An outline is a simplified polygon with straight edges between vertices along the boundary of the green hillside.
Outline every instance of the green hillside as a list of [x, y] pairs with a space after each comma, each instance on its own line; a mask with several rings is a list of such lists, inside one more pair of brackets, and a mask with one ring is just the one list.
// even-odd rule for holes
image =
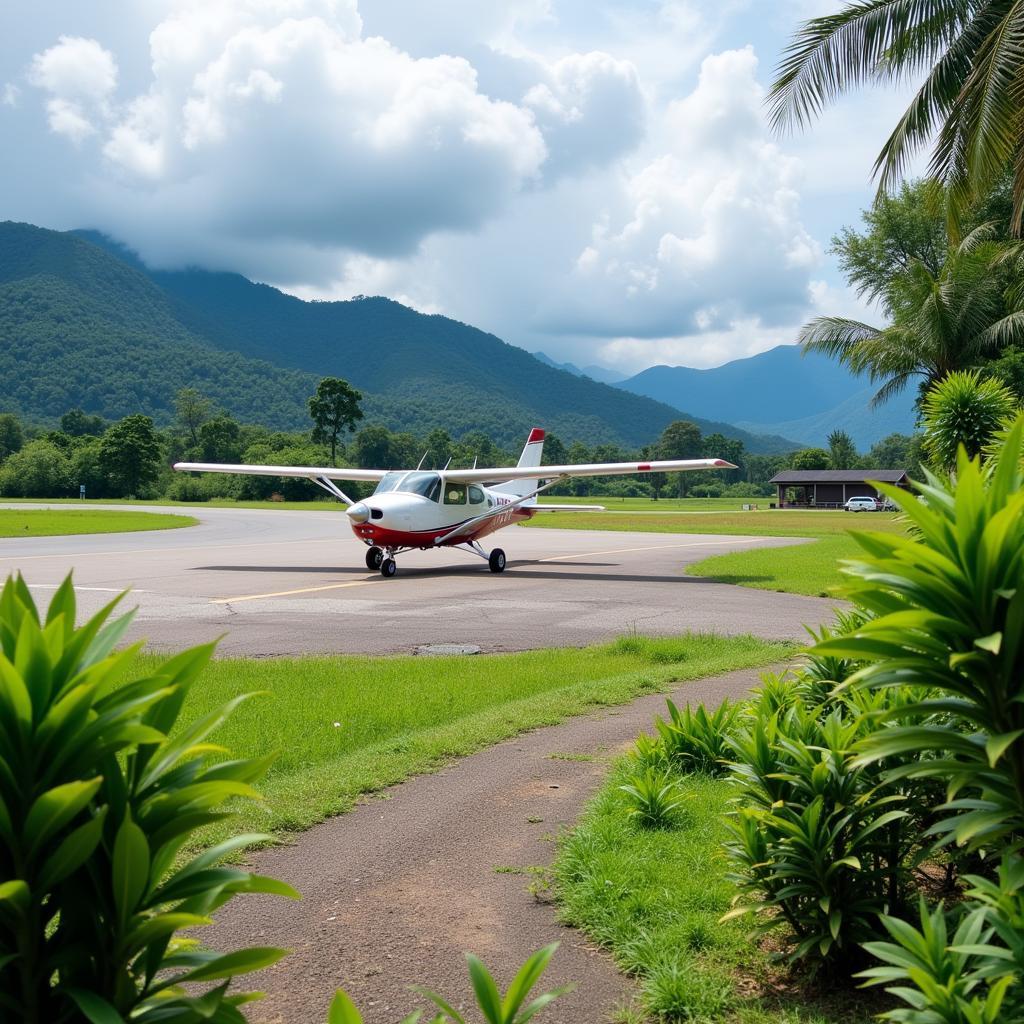
[[[121, 247], [91, 233], [60, 233], [21, 224], [0, 224], [0, 371], [5, 381], [0, 408], [51, 421], [73, 405], [112, 419], [137, 410], [168, 421], [173, 393], [182, 386], [196, 386], [239, 420], [285, 429], [308, 425], [305, 401], [322, 375], [343, 376], [364, 392], [367, 417], [395, 429], [423, 433], [440, 426], [456, 435], [481, 429], [501, 443], [517, 443], [532, 425], [543, 425], [563, 438], [637, 446], [651, 442], [681, 412], [667, 405], [543, 365], [526, 352], [472, 327], [440, 316], [426, 316], [385, 298], [365, 298], [344, 302], [305, 302], [236, 275], [202, 271], [150, 272]], [[741, 438], [751, 451], [773, 451], [793, 447], [781, 438], [758, 438], [725, 424], [697, 420], [705, 433], [716, 431]]]

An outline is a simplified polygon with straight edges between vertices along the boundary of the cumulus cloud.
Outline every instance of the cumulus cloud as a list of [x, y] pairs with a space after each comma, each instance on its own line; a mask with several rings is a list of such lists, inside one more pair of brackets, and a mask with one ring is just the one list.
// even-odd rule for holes
[[799, 221], [798, 165], [767, 138], [762, 111], [763, 92], [756, 79], [757, 59], [749, 47], [708, 57], [703, 63], [695, 91], [670, 105], [666, 122], [670, 148], [635, 171], [623, 184], [628, 213], [620, 222], [609, 216], [595, 222], [590, 243], [580, 251], [569, 285], [570, 303], [547, 309], [540, 318], [544, 327], [566, 333], [653, 339], [719, 331], [752, 318], [766, 325], [792, 322], [807, 305], [810, 272], [820, 258], [819, 248]]
[[409, 254], [432, 232], [476, 229], [525, 188], [608, 161], [634, 144], [642, 121], [642, 100], [633, 66], [600, 53], [564, 57], [551, 66], [537, 65], [526, 100], [495, 98], [480, 89], [475, 68], [462, 56], [415, 57], [381, 37], [365, 35], [355, 0], [189, 0], [177, 4], [150, 34], [151, 82], [147, 92], [112, 103], [118, 72], [112, 55], [95, 40], [67, 37], [34, 58], [29, 81], [47, 92], [50, 128], [80, 144], [94, 135], [97, 147], [94, 220], [138, 248], [143, 257], [159, 263], [215, 261], [260, 276], [281, 279], [285, 253], [305, 245], [304, 267], [330, 250], [381, 257]]
[[117, 65], [113, 55], [95, 40], [73, 36], [61, 36], [58, 43], [34, 57], [28, 75], [30, 83], [50, 94], [47, 104], [48, 122], [51, 130], [77, 143], [98, 131], [95, 122], [106, 117], [108, 100], [117, 85]]
[[643, 135], [644, 103], [637, 72], [633, 64], [601, 52], [564, 56], [546, 69], [542, 80], [528, 90], [523, 104], [532, 111], [550, 152], [545, 174], [556, 175], [575, 172], [584, 167], [603, 165], [634, 148]]

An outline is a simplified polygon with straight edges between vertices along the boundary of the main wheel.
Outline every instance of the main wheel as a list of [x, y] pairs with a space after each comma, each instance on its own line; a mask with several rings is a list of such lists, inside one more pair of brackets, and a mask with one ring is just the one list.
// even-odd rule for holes
[[504, 552], [501, 548], [497, 548], [491, 551], [488, 561], [490, 572], [499, 573], [503, 572], [506, 566], [506, 557]]
[[367, 568], [371, 570], [377, 570], [381, 567], [384, 557], [383, 551], [379, 547], [373, 546], [367, 550], [365, 558]]
[[397, 569], [397, 565], [394, 559], [390, 557], [383, 559], [380, 564], [379, 570], [382, 576], [386, 578], [392, 578], [396, 573]]

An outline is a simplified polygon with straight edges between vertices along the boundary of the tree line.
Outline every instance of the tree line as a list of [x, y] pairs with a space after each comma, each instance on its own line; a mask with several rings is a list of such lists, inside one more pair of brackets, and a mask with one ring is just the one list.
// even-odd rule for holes
[[[0, 496], [35, 498], [74, 497], [85, 487], [85, 498], [139, 498], [202, 501], [216, 498], [306, 500], [323, 497], [316, 485], [304, 479], [223, 475], [194, 476], [175, 473], [170, 467], [178, 461], [385, 468], [424, 466], [515, 465], [520, 450], [503, 447], [482, 431], [470, 431], [456, 438], [441, 428], [419, 435], [373, 423], [357, 428], [363, 419], [361, 394], [340, 378], [324, 378], [308, 403], [312, 428], [306, 431], [286, 432], [238, 422], [195, 387], [181, 388], [174, 397], [174, 423], [161, 430], [148, 415], [137, 413], [112, 422], [78, 408], [67, 410], [55, 430], [28, 426], [12, 413], [0, 413]], [[556, 494], [583, 496], [654, 497], [763, 497], [774, 493], [767, 481], [784, 468], [847, 468], [867, 462], [874, 468], [906, 468], [918, 455], [914, 439], [895, 434], [860, 457], [848, 436], [837, 431], [830, 449], [805, 449], [785, 455], [758, 455], [747, 452], [742, 442], [717, 433], [703, 435], [697, 425], [682, 419], [669, 425], [651, 444], [635, 451], [613, 444], [592, 445], [547, 434], [544, 451], [544, 465], [669, 459], [721, 458], [738, 465], [736, 470], [674, 474], [648, 474], [612, 479], [577, 479], [551, 489]]]

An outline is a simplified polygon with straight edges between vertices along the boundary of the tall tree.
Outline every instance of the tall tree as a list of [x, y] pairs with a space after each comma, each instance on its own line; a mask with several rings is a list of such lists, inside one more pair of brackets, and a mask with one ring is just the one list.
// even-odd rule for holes
[[1002, 0], [848, 0], [840, 11], [804, 22], [785, 52], [769, 96], [773, 125], [779, 130], [807, 123], [838, 95], [867, 82], [900, 82], [923, 71], [924, 81], [879, 153], [874, 169], [882, 192], [902, 176], [916, 151], [934, 142], [928, 173], [947, 187], [950, 214], [958, 221], [1009, 167], [1013, 166], [1013, 227], [1019, 232], [1024, 211], [1024, 119], [1021, 114], [1023, 17], [1019, 3]]
[[800, 471], [809, 471], [824, 470], [829, 468], [830, 458], [829, 452], [820, 448], [809, 448], [794, 452], [790, 459], [790, 468]]
[[[702, 437], [699, 427], [690, 421], [680, 420], [671, 423], [665, 428], [659, 441], [659, 449], [664, 459], [673, 460], [697, 459], [701, 457]], [[687, 473], [678, 473], [678, 493], [680, 498], [686, 497], [687, 481]]]
[[902, 391], [918, 377], [925, 392], [952, 372], [969, 368], [981, 358], [1024, 339], [1024, 307], [1019, 294], [1008, 301], [1003, 276], [998, 271], [1005, 258], [1005, 248], [990, 240], [991, 231], [982, 225], [951, 250], [937, 275], [919, 260], [909, 266], [902, 286], [892, 294], [893, 324], [882, 329], [842, 317], [819, 317], [801, 329], [800, 340], [804, 350], [822, 352], [841, 360], [853, 373], [867, 375], [873, 383], [880, 385], [872, 401], [876, 406]]
[[11, 454], [19, 451], [24, 443], [24, 434], [19, 420], [13, 413], [0, 413], [0, 463]]
[[176, 418], [180, 428], [188, 434], [192, 445], [199, 445], [199, 431], [203, 424], [211, 418], [214, 411], [212, 401], [204, 396], [195, 387], [183, 387], [176, 392], [174, 400]]
[[63, 414], [60, 419], [60, 428], [63, 433], [73, 437], [101, 436], [106, 427], [106, 421], [100, 416], [87, 414], [80, 408], [76, 407]]
[[855, 444], [849, 434], [841, 430], [835, 430], [828, 435], [827, 440], [829, 447], [829, 468], [836, 470], [852, 469], [858, 457]]
[[143, 487], [155, 481], [159, 474], [161, 455], [159, 440], [151, 418], [140, 414], [134, 414], [126, 417], [107, 429], [100, 441], [99, 464], [118, 496], [137, 495]]
[[228, 416], [217, 416], [204, 423], [199, 431], [199, 446], [201, 450], [202, 461], [236, 463], [240, 460], [242, 449], [240, 425]]
[[308, 405], [314, 424], [312, 438], [315, 443], [329, 443], [331, 463], [335, 465], [338, 439], [343, 430], [354, 431], [356, 422], [364, 417], [359, 405], [363, 396], [343, 379], [330, 377], [320, 380], [315, 395], [309, 398]]

